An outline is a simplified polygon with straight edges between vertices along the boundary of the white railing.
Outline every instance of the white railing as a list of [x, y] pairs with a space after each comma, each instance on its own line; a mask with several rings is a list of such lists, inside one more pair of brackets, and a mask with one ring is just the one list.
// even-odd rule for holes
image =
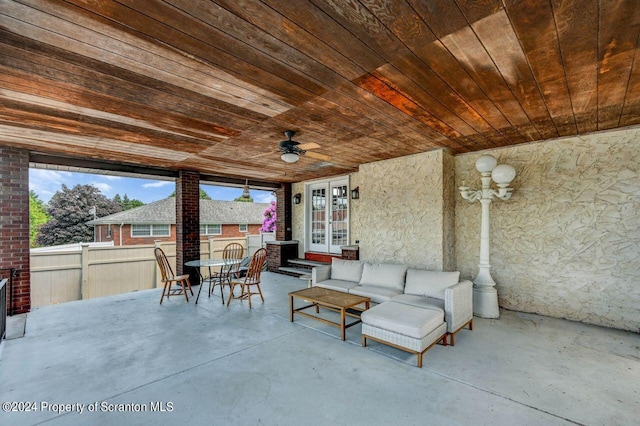
[[[175, 272], [176, 242], [157, 242], [153, 245], [147, 245], [112, 247], [91, 246], [86, 244], [74, 251], [31, 251], [31, 306], [35, 307], [70, 301], [100, 297], [147, 289], [157, 288], [159, 284], [159, 273], [154, 254], [155, 247], [161, 247], [166, 254]], [[231, 242], [241, 243], [245, 249], [245, 255], [249, 256], [267, 241], [275, 238], [272, 233], [238, 238], [212, 238], [202, 241], [200, 248], [201, 258], [221, 258], [224, 247]]]

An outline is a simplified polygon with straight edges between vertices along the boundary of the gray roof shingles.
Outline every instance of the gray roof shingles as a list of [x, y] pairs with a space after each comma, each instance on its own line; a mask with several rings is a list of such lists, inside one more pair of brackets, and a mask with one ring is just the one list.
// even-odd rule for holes
[[[263, 212], [269, 207], [268, 203], [241, 202], [214, 200], [206, 200], [200, 199], [200, 223], [205, 224], [262, 224], [264, 219]], [[135, 208], [89, 221], [87, 224], [92, 225], [115, 224], [176, 224], [175, 197], [170, 197]]]

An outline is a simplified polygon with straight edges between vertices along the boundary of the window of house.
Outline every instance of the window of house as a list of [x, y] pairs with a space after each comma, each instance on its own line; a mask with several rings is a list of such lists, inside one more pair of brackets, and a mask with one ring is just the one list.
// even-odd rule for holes
[[248, 225], [246, 224], [240, 224], [239, 227], [239, 232], [248, 232]]
[[156, 224], [152, 225], [150, 224], [133, 224], [131, 229], [131, 233], [132, 237], [139, 237], [162, 236], [170, 236], [170, 225], [166, 224]]
[[200, 235], [220, 235], [222, 234], [221, 225], [219, 224], [201, 224], [200, 227]]

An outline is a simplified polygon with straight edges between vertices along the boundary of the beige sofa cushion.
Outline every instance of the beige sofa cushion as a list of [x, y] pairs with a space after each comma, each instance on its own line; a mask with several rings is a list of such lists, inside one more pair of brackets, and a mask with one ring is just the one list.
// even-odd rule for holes
[[394, 297], [402, 294], [402, 292], [398, 290], [384, 287], [374, 286], [367, 286], [357, 285], [354, 287], [349, 289], [349, 293], [370, 298], [372, 302], [377, 303], [382, 303], [392, 299]]
[[366, 324], [414, 338], [421, 339], [441, 325], [444, 321], [444, 315], [442, 311], [437, 309], [420, 308], [391, 301], [389, 301], [362, 312], [361, 317], [362, 322]]
[[438, 309], [445, 313], [445, 305], [444, 300], [435, 298], [431, 298], [423, 296], [419, 296], [407, 294], [401, 294], [391, 299], [393, 302], [400, 303], [417, 307], [423, 308], [434, 309]]
[[315, 285], [318, 287], [325, 288], [338, 291], [345, 292], [349, 292], [353, 288], [358, 286], [358, 283], [353, 281], [349, 281], [333, 279], [328, 279], [330, 280], [325, 280], [320, 282]]
[[359, 282], [362, 276], [363, 266], [364, 262], [353, 260], [345, 260], [333, 258], [331, 268], [331, 279], [337, 280]]
[[404, 289], [404, 293], [413, 295], [429, 297], [440, 299], [444, 299], [445, 295], [445, 289], [458, 283], [460, 274], [460, 271], [452, 272], [430, 271], [425, 270], [409, 269], [406, 275], [406, 284]]
[[405, 280], [405, 276], [407, 269], [406, 265], [386, 264], [375, 264], [365, 263], [363, 268], [362, 275], [359, 284], [362, 286], [373, 286], [393, 289], [402, 292], [404, 288]]

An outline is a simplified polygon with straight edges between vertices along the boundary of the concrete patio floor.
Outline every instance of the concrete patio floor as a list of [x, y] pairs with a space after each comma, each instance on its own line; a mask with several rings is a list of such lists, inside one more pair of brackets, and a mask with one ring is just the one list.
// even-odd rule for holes
[[[30, 402], [31, 412], [0, 412], [0, 424], [98, 424], [309, 425], [397, 425], [438, 424], [547, 425], [561, 424], [626, 425], [638, 424], [640, 416], [640, 335], [541, 316], [503, 311], [499, 320], [474, 319], [474, 331], [464, 330], [458, 334], [455, 347], [437, 345], [425, 354], [423, 369], [415, 367], [416, 356], [373, 342], [366, 348], [360, 347], [360, 325], [347, 329], [347, 342], [340, 341], [338, 329], [301, 317], [289, 322], [287, 292], [305, 287], [307, 281], [265, 272], [263, 282], [266, 303], [256, 302], [250, 311], [246, 302], [233, 301], [229, 309], [221, 305], [219, 290], [209, 299], [205, 293], [198, 305], [176, 297], [159, 305], [160, 289], [38, 308], [27, 316], [25, 337], [4, 341], [0, 353], [0, 402]], [[118, 409], [148, 410], [144, 412], [122, 412]], [[77, 411], [57, 413], [72, 408]]]

